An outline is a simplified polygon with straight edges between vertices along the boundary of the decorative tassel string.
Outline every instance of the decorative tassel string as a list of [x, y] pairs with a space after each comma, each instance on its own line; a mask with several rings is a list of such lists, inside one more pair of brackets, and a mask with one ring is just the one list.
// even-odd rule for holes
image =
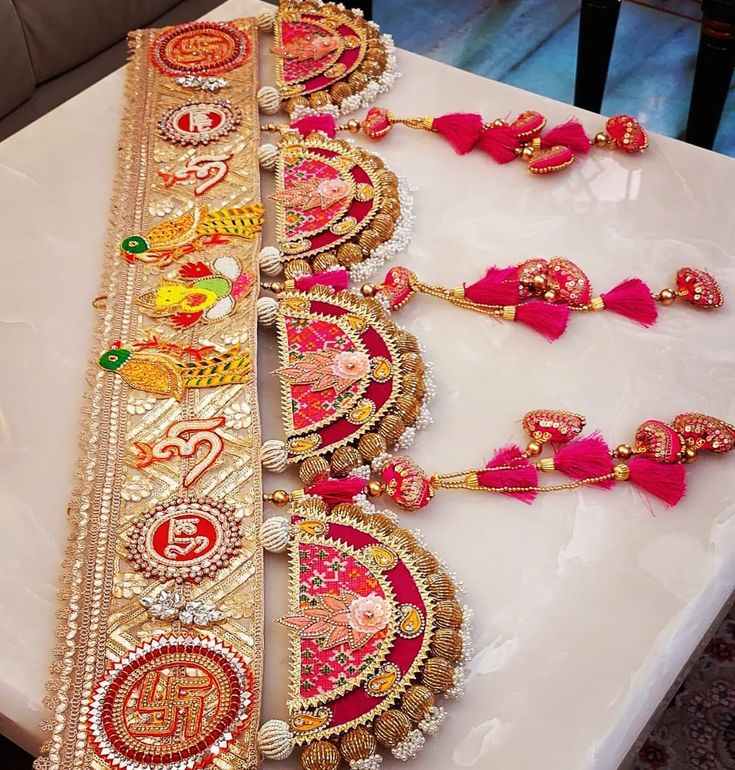
[[353, 133], [361, 131], [369, 138], [377, 141], [384, 139], [395, 125], [437, 133], [460, 155], [465, 155], [476, 149], [486, 154], [496, 163], [505, 164], [517, 158], [524, 160], [531, 174], [544, 175], [567, 168], [578, 156], [587, 154], [593, 146], [617, 149], [627, 153], [640, 152], [648, 146], [647, 134], [636, 119], [627, 115], [615, 116], [607, 121], [605, 129], [590, 140], [579, 120], [571, 119], [544, 132], [547, 119], [537, 111], [527, 110], [510, 122], [501, 119], [485, 122], [480, 114], [459, 112], [434, 117], [402, 118], [383, 108], [373, 106], [362, 121], [352, 119], [339, 126], [331, 114], [314, 112], [292, 122], [290, 126], [267, 124], [262, 126], [261, 130], [282, 132], [295, 130], [306, 136], [314, 132], [320, 132], [333, 139], [339, 129]]
[[410, 128], [430, 131], [439, 135], [452, 146], [457, 154], [464, 155], [476, 148], [490, 156], [497, 164], [505, 164], [517, 158], [527, 161], [529, 170], [536, 174], [545, 174], [563, 169], [572, 163], [576, 156], [587, 154], [592, 146], [614, 148], [630, 153], [646, 149], [648, 142], [646, 132], [635, 118], [623, 114], [608, 120], [604, 130], [590, 140], [579, 121], [571, 119], [545, 132], [546, 118], [538, 112], [526, 110], [510, 123], [500, 119], [488, 123], [477, 113], [458, 112], [436, 117], [400, 118], [384, 108], [372, 107], [363, 122], [349, 121], [343, 128], [352, 131], [362, 130], [365, 135], [374, 140], [382, 140], [395, 125], [404, 125]]
[[722, 294], [713, 276], [703, 270], [686, 267], [677, 270], [676, 289], [665, 289], [655, 294], [641, 278], [626, 279], [608, 292], [592, 298], [589, 280], [582, 270], [569, 260], [558, 257], [547, 262], [542, 259], [532, 260], [507, 268], [489, 267], [482, 278], [476, 282], [450, 288], [425, 283], [404, 267], [390, 269], [382, 284], [375, 286], [367, 284], [361, 288], [365, 296], [384, 295], [391, 310], [399, 309], [417, 292], [441, 299], [459, 307], [500, 320], [516, 321], [525, 324], [551, 341], [558, 339], [565, 331], [571, 311], [582, 312], [610, 311], [646, 327], [653, 325], [658, 317], [657, 303], [668, 305], [678, 298], [697, 307], [715, 309], [722, 305]]
[[[382, 471], [382, 481], [370, 481], [363, 477], [329, 478], [319, 472], [305, 489], [291, 494], [280, 489], [265, 498], [282, 505], [303, 494], [319, 496], [332, 506], [353, 501], [357, 495], [377, 496], [385, 492], [404, 510], [414, 511], [427, 506], [437, 489], [480, 490], [508, 495], [529, 504], [541, 493], [571, 490], [593, 485], [608, 490], [619, 482], [628, 482], [671, 507], [680, 502], [686, 491], [686, 464], [693, 462], [700, 452], [723, 454], [735, 449], [735, 427], [717, 418], [695, 412], [679, 414], [668, 424], [658, 420], [647, 420], [637, 428], [633, 447], [623, 443], [611, 451], [599, 431], [581, 437], [585, 421], [584, 416], [571, 412], [536, 408], [523, 417], [523, 429], [531, 439], [525, 450], [514, 443], [498, 449], [484, 467], [452, 472], [428, 475], [408, 457], [389, 458]], [[538, 472], [558, 472], [570, 477], [571, 481], [545, 485], [538, 483]], [[547, 444], [555, 446], [554, 456], [536, 460]]]

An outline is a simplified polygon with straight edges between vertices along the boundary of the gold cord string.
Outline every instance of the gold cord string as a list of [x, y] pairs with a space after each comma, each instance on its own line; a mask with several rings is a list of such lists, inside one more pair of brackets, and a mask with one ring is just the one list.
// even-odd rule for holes
[[[573, 490], [585, 486], [597, 483], [617, 479], [613, 472], [604, 475], [568, 482], [562, 484], [543, 486], [507, 487], [486, 487], [479, 485], [478, 474], [490, 470], [508, 470], [513, 468], [506, 466], [500, 466], [496, 468], [474, 470], [452, 474], [438, 474], [431, 477], [430, 485], [435, 488], [477, 490], [498, 493], [549, 492]], [[461, 475], [463, 479], [451, 480]]]
[[434, 120], [433, 116], [426, 116], [415, 118], [402, 118], [389, 113], [388, 118], [390, 123], [394, 125], [397, 124], [404, 125], [410, 128], [425, 130], [432, 130], [432, 126]]
[[504, 306], [496, 305], [483, 305], [470, 301], [459, 295], [454, 293], [452, 289], [423, 283], [419, 281], [411, 281], [412, 288], [421, 293], [447, 301], [456, 306], [486, 315], [497, 318], [503, 317]]

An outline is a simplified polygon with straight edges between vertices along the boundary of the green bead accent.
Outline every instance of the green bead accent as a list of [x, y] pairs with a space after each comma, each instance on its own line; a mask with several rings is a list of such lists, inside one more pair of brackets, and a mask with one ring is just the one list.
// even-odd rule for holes
[[131, 355], [131, 351], [126, 349], [114, 348], [103, 353], [99, 360], [99, 365], [104, 369], [108, 371], [115, 371], [125, 364]]
[[124, 239], [121, 244], [121, 249], [127, 253], [136, 255], [137, 254], [141, 254], [149, 250], [150, 246], [146, 239], [138, 235], [134, 235]]

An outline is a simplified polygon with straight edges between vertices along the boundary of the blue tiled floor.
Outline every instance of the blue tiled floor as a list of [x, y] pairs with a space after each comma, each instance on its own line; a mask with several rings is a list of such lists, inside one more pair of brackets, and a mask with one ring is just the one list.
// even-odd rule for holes
[[[410, 3], [405, 0], [374, 0], [374, 17], [384, 30], [391, 33], [399, 46], [470, 71], [569, 103], [573, 101], [580, 0], [424, 0], [420, 3]], [[645, 3], [625, 1], [621, 9], [603, 106], [603, 113], [629, 112], [638, 116], [653, 131], [680, 138], [684, 134], [699, 37], [700, 4], [694, 0], [640, 0]], [[732, 86], [714, 149], [735, 157], [735, 86]]]

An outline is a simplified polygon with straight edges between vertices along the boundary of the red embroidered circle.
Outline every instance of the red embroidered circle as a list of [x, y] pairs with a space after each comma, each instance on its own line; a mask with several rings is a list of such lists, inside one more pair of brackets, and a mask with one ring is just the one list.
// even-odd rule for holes
[[152, 550], [161, 561], [179, 564], [184, 563], [191, 564], [205, 559], [215, 548], [221, 538], [220, 528], [216, 519], [208, 514], [189, 512], [183, 513], [171, 513], [152, 525], [148, 532], [146, 545]]
[[94, 748], [114, 766], [133, 768], [154, 765], [161, 770], [189, 770], [206, 766], [222, 751], [243, 728], [251, 712], [252, 673], [240, 655], [215, 638], [168, 637], [151, 641], [131, 652], [112, 668], [98, 684], [93, 695], [87, 725]]
[[206, 577], [210, 577], [227, 564], [239, 547], [242, 534], [241, 525], [235, 507], [227, 503], [209, 498], [186, 496], [177, 497], [156, 506], [142, 516], [134, 523], [129, 539], [128, 554], [132, 564], [148, 576], [168, 580], [199, 582]]
[[171, 28], [157, 35], [152, 44], [150, 56], [151, 62], [161, 73], [174, 77], [191, 75], [206, 76], [221, 74], [241, 65], [250, 55], [251, 47], [249, 39], [235, 26], [227, 23], [205, 22], [194, 22]]
[[241, 121], [241, 114], [239, 109], [233, 107], [227, 99], [218, 101], [190, 102], [168, 110], [159, 122], [159, 130], [162, 136], [168, 140], [186, 146], [194, 146], [218, 140], [233, 131]]

